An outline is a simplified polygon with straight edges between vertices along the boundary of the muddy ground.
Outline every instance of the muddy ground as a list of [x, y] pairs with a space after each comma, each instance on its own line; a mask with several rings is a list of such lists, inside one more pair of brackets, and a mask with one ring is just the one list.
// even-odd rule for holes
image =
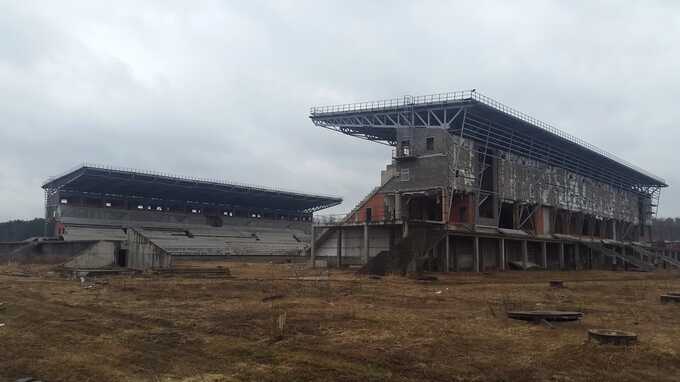
[[[340, 381], [680, 381], [680, 304], [659, 304], [660, 293], [680, 290], [680, 275], [672, 273], [576, 272], [519, 272], [436, 275], [440, 280], [429, 283], [401, 277], [371, 278], [354, 276], [352, 271], [303, 270], [299, 265], [226, 263], [234, 277], [205, 279], [192, 277], [116, 276], [97, 278], [96, 283], [64, 279], [43, 266], [24, 267], [0, 266], [0, 339], [0, 381], [29, 376], [50, 381]], [[547, 325], [508, 320], [504, 312], [511, 309], [549, 309], [578, 310], [586, 314], [581, 322]], [[611, 328], [637, 332], [640, 342], [632, 347], [602, 346], [586, 341], [588, 328]], [[549, 289], [548, 280], [563, 279], [566, 289]], [[29, 273], [30, 277], [18, 276], [17, 272]]]

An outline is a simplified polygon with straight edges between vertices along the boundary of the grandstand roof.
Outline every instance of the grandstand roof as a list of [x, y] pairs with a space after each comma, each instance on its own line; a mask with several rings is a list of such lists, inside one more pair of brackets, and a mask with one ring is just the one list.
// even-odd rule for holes
[[663, 179], [583, 140], [507, 106], [474, 90], [419, 96], [409, 96], [386, 100], [316, 107], [311, 108], [310, 117], [316, 125], [361, 138], [396, 145], [396, 128], [444, 128], [461, 137], [487, 142], [490, 147], [513, 153], [560, 167], [624, 188], [663, 187], [668, 186]]
[[42, 188], [49, 191], [68, 191], [93, 194], [144, 198], [221, 205], [228, 205], [279, 210], [310, 212], [340, 204], [342, 199], [335, 196], [307, 194], [252, 185], [234, 183], [211, 179], [178, 176], [164, 173], [117, 168], [88, 164], [84, 164], [64, 174], [51, 178], [44, 182]]

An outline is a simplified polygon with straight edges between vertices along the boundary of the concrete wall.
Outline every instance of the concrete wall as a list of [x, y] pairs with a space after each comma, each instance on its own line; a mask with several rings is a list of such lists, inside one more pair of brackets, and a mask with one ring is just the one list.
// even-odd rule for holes
[[[342, 258], [362, 258], [364, 226], [344, 226], [342, 229]], [[389, 250], [390, 238], [390, 228], [381, 226], [369, 226], [369, 256], [372, 257], [383, 251]], [[335, 229], [329, 236], [327, 240], [323, 241], [315, 250], [315, 257], [337, 257], [337, 249], [338, 233]]]
[[115, 263], [118, 244], [114, 242], [101, 241], [82, 251], [75, 257], [64, 264], [64, 267], [69, 268], [100, 268], [113, 266]]
[[99, 242], [95, 241], [74, 241], [70, 242], [58, 241], [47, 241], [45, 242], [38, 242], [28, 243], [10, 253], [0, 254], [0, 261], [10, 261], [19, 263], [46, 264], [61, 264], [66, 262], [95, 246]]
[[[637, 194], [574, 173], [562, 168], [547, 166], [536, 161], [512, 154], [497, 151], [496, 155], [504, 159], [496, 160], [496, 185], [499, 198], [518, 202], [543, 205], [571, 211], [581, 212], [602, 218], [613, 219], [640, 224], [639, 204], [641, 200]], [[418, 157], [413, 159], [403, 159], [394, 161], [390, 170], [397, 174], [384, 188], [383, 192], [406, 191], [442, 187], [450, 182], [456, 191], [471, 192], [476, 182], [480, 167], [473, 141], [449, 135], [447, 131], [434, 129], [398, 129], [398, 141], [410, 140], [411, 155]], [[428, 137], [434, 137], [435, 150], [428, 151], [424, 149]], [[404, 181], [400, 175], [403, 169], [408, 169], [409, 179]], [[650, 209], [649, 200], [642, 200], [644, 213]]]
[[638, 196], [637, 195], [568, 171], [564, 169], [544, 165], [532, 160], [509, 154], [505, 154], [506, 160], [498, 162], [498, 190], [502, 198], [530, 203], [537, 203], [573, 211], [579, 211], [602, 217], [622, 220], [639, 224]]
[[152, 268], [167, 268], [172, 266], [172, 258], [169, 254], [142, 235], [133, 229], [128, 229], [128, 242], [127, 265], [129, 268], [141, 270]]

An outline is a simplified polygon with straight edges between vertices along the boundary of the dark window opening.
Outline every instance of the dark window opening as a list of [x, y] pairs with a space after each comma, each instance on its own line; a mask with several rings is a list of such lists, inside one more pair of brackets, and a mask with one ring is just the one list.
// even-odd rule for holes
[[369, 222], [369, 224], [372, 220], [372, 208], [368, 207], [370, 208], [366, 208], [366, 222]]
[[433, 151], [434, 149], [434, 139], [433, 137], [430, 137], [426, 138], [426, 150], [429, 151]]
[[508, 203], [502, 203], [501, 208], [499, 220], [499, 228], [514, 229], [513, 219], [514, 209], [512, 204]]
[[127, 250], [123, 249], [118, 250], [118, 255], [116, 261], [116, 265], [120, 267], [127, 267]]

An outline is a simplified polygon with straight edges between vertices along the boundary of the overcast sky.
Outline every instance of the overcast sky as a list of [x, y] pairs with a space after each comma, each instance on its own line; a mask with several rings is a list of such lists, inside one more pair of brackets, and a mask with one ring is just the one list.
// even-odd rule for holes
[[[89, 162], [216, 178], [342, 196], [346, 202], [327, 213], [347, 211], [379, 182], [380, 170], [391, 160], [390, 148], [315, 127], [308, 118], [309, 106], [425, 94], [472, 88], [584, 139], [679, 185], [680, 109], [680, 2], [672, 1], [553, 1], [516, 2], [498, 1], [162, 1], [0, 1], [0, 220], [43, 216], [42, 182], [83, 162]], [[663, 192], [660, 215], [680, 216], [680, 198], [673, 198], [678, 185]]]

